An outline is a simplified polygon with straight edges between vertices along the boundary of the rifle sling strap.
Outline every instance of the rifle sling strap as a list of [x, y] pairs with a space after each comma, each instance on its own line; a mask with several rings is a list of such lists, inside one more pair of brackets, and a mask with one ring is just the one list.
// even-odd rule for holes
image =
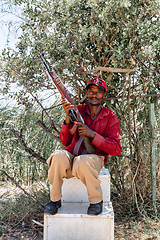
[[79, 149], [84, 139], [84, 136], [80, 136], [79, 140], [77, 142], [74, 147], [73, 154], [75, 156], [77, 156], [79, 151]]

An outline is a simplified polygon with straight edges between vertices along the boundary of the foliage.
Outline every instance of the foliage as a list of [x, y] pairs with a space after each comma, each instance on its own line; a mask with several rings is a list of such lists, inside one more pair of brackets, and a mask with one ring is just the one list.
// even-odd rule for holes
[[[33, 106], [28, 90], [35, 94], [51, 89], [56, 95], [56, 90], [44, 73], [43, 69], [37, 56], [38, 52], [47, 52], [47, 58], [51, 65], [53, 65], [65, 84], [70, 88], [71, 93], [74, 98], [76, 103], [80, 103], [85, 94], [85, 87], [87, 82], [91, 77], [100, 76], [106, 81], [108, 90], [108, 95], [104, 105], [114, 111], [120, 120], [122, 132], [122, 140], [123, 152], [120, 157], [111, 157], [107, 166], [111, 172], [113, 187], [113, 196], [117, 203], [121, 202], [122, 210], [125, 205], [127, 211], [135, 210], [134, 214], [137, 210], [142, 216], [147, 211], [151, 214], [153, 213], [149, 210], [151, 206], [150, 167], [150, 138], [148, 109], [149, 103], [153, 102], [155, 105], [156, 116], [157, 150], [157, 175], [158, 177], [159, 161], [158, 149], [159, 143], [158, 137], [160, 128], [159, 117], [159, 92], [160, 88], [159, 67], [159, 38], [160, 34], [159, 5], [158, 1], [154, 0], [134, 0], [130, 1], [120, 0], [84, 0], [78, 1], [74, 0], [52, 1], [46, 0], [42, 1], [28, 0], [14, 0], [5, 2], [7, 7], [12, 6], [13, 10], [17, 7], [22, 7], [21, 24], [22, 34], [17, 42], [16, 49], [4, 49], [1, 58], [1, 75], [5, 86], [1, 92], [8, 93], [13, 82], [17, 87], [21, 87], [21, 91], [12, 96], [22, 105], [25, 105], [28, 109]], [[95, 70], [98, 66], [119, 69], [132, 69], [129, 75], [121, 71]], [[157, 202], [160, 201], [160, 196], [158, 191]], [[160, 181], [157, 180], [157, 187]], [[125, 203], [129, 203], [127, 208]]]
[[[46, 88], [53, 88], [47, 77], [44, 82], [44, 76], [43, 71], [36, 53], [44, 51], [48, 53], [48, 58], [55, 67], [65, 82], [74, 89], [75, 99], [79, 89], [81, 98], [84, 93], [84, 88], [90, 75], [84, 72], [99, 66], [104, 66], [118, 68], [126, 68], [137, 69], [136, 73], [132, 74], [132, 88], [134, 85], [134, 92], [137, 96], [137, 92], [157, 93], [159, 84], [158, 79], [159, 39], [159, 34], [160, 28], [158, 19], [159, 17], [158, 4], [155, 0], [149, 1], [113, 1], [98, 1], [93, 0], [87, 1], [53, 1], [40, 1], [12, 1], [10, 4], [14, 6], [21, 5], [23, 8], [22, 14], [23, 24], [21, 24], [22, 34], [18, 41], [16, 50], [3, 50], [2, 59], [6, 63], [5, 70], [2, 70], [6, 85], [6, 89], [11, 82], [24, 87], [24, 91], [18, 94], [21, 104], [23, 100], [28, 101], [25, 87], [27, 86], [35, 91]], [[128, 90], [128, 84], [122, 74], [116, 74], [103, 72], [102, 77], [107, 81], [109, 96], [118, 96], [124, 89]]]
[[[41, 111], [37, 109], [33, 109], [29, 111], [22, 110], [24, 111], [20, 112], [18, 108], [13, 108], [12, 110], [6, 109], [5, 107], [0, 110], [0, 143], [1, 141], [0, 149], [1, 169], [8, 172], [18, 183], [24, 183], [27, 185], [32, 183], [35, 181], [43, 180], [47, 178], [48, 169], [47, 165], [43, 164], [37, 160], [33, 159], [33, 157], [26, 153], [24, 149], [20, 144], [16, 137], [12, 134], [8, 128], [8, 124], [10, 124], [16, 129], [21, 129], [21, 134], [24, 140], [28, 147], [32, 148], [36, 152], [42, 156], [47, 159], [55, 148], [59, 148], [60, 144], [49, 135], [43, 131], [40, 127], [35, 125], [35, 122], [39, 119], [41, 119]], [[49, 124], [49, 119], [44, 115], [44, 123]], [[2, 182], [7, 179], [5, 177], [1, 172], [1, 178]]]

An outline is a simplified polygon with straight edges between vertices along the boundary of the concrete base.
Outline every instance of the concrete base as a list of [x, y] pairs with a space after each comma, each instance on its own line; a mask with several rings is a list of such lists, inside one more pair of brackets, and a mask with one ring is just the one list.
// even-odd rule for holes
[[111, 202], [109, 203], [104, 203], [103, 208], [102, 214], [95, 216], [91, 216], [86, 214], [89, 204], [87, 203], [63, 203], [61, 207], [56, 215], [52, 215], [44, 214], [44, 240], [52, 240], [56, 239], [61, 240], [114, 240], [114, 214]]
[[101, 215], [93, 216], [87, 215], [87, 210], [89, 206], [87, 190], [84, 184], [78, 179], [74, 177], [69, 179], [64, 179], [62, 190], [62, 207], [58, 211], [57, 215], [52, 215], [44, 214], [44, 240], [98, 240], [114, 240], [114, 214], [111, 202], [110, 201], [110, 175], [108, 169], [104, 168], [100, 171], [99, 178], [101, 184], [103, 195], [103, 211]]

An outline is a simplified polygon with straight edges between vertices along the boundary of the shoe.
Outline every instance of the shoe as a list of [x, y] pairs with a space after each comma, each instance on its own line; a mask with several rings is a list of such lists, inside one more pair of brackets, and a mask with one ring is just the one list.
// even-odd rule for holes
[[90, 204], [90, 205], [87, 212], [88, 215], [100, 215], [98, 214], [102, 213], [103, 205], [103, 199], [101, 202], [94, 204]]
[[58, 212], [58, 208], [62, 207], [61, 206], [61, 198], [59, 201], [53, 202], [51, 200], [46, 204], [44, 208], [44, 212], [45, 214], [49, 214], [53, 215], [57, 213]]

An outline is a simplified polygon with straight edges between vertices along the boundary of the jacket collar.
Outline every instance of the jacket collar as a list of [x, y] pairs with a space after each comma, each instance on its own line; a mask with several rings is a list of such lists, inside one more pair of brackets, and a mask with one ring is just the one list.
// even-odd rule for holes
[[[109, 113], [105, 110], [108, 109], [102, 106], [102, 110], [101, 111], [93, 121], [97, 121], [107, 116], [108, 114]], [[87, 103], [87, 107], [86, 112], [89, 116], [90, 114], [91, 119], [92, 117], [89, 109], [89, 105]]]

